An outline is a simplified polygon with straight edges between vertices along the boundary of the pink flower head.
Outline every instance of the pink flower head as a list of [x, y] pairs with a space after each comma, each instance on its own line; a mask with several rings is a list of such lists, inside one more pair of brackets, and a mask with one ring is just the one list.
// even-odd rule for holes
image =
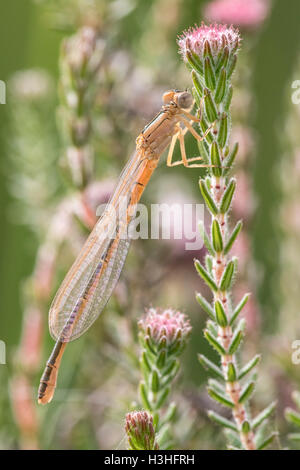
[[171, 309], [167, 309], [160, 312], [154, 308], [150, 308], [144, 318], [140, 320], [138, 325], [142, 332], [150, 338], [151, 342], [157, 345], [164, 343], [168, 346], [171, 346], [178, 342], [181, 343], [185, 341], [191, 331], [191, 326], [189, 320], [186, 315], [178, 311], [175, 311]]
[[153, 418], [148, 412], [144, 411], [134, 411], [126, 415], [125, 430], [127, 434], [131, 450], [158, 450], [158, 445], [155, 440], [155, 432], [153, 424]]
[[217, 22], [234, 24], [244, 28], [252, 28], [258, 26], [266, 19], [269, 9], [269, 2], [265, 0], [216, 0], [208, 3], [204, 11], [204, 16], [210, 21], [215, 21]]
[[201, 60], [204, 56], [204, 50], [207, 44], [210, 46], [210, 50], [214, 58], [217, 57], [220, 52], [226, 47], [228, 47], [229, 55], [237, 50], [240, 44], [241, 39], [240, 36], [239, 31], [231, 26], [227, 28], [227, 25], [217, 24], [206, 25], [203, 23], [199, 27], [197, 26], [186, 31], [179, 37], [178, 42], [180, 51], [184, 59], [186, 56], [186, 52], [191, 51], [197, 55]]

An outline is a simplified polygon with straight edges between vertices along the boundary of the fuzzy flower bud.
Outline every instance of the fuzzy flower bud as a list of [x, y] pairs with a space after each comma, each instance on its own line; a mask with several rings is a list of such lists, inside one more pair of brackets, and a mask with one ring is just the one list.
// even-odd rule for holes
[[225, 47], [228, 51], [228, 59], [230, 60], [237, 50], [240, 45], [241, 39], [238, 30], [233, 28], [232, 26], [228, 27], [222, 24], [216, 24], [206, 25], [203, 23], [198, 27], [190, 28], [181, 35], [178, 40], [179, 49], [185, 61], [189, 61], [190, 54], [202, 62], [202, 66], [207, 56], [214, 63], [211, 65], [217, 65], [217, 63], [220, 59], [220, 55], [223, 54]]
[[162, 310], [161, 312], [154, 308], [150, 308], [144, 318], [140, 320], [138, 324], [141, 331], [145, 338], [149, 339], [152, 345], [160, 349], [163, 347], [175, 349], [178, 344], [178, 347], [185, 345], [187, 338], [191, 332], [191, 328], [189, 320], [186, 315], [178, 311], [175, 311], [171, 309]]
[[126, 415], [125, 430], [128, 437], [129, 445], [131, 450], [158, 450], [159, 448], [156, 439], [152, 416], [148, 412], [144, 411], [134, 411]]

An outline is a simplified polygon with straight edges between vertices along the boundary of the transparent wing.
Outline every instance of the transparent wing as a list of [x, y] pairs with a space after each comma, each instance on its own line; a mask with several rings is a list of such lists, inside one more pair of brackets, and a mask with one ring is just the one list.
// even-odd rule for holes
[[[147, 162], [142, 159], [140, 155], [135, 154], [127, 165], [123, 172], [118, 185], [106, 209], [82, 248], [76, 260], [66, 276], [52, 303], [49, 313], [49, 329], [53, 338], [66, 342], [72, 341], [82, 335], [98, 317], [109, 299], [120, 275], [123, 266], [129, 249], [130, 241], [127, 235], [128, 215], [127, 211], [120, 206], [131, 200], [130, 195], [135, 182], [143, 172]], [[133, 214], [135, 208], [131, 204], [131, 210]], [[115, 218], [118, 211], [118, 219]]]

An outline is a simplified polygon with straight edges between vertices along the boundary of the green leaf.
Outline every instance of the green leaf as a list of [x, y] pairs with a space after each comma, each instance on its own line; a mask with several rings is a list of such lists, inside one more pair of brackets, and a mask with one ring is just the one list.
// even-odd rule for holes
[[222, 162], [220, 156], [219, 150], [217, 142], [214, 141], [211, 146], [211, 164], [215, 166], [212, 168], [212, 172], [215, 177], [220, 177], [222, 174]]
[[213, 321], [215, 321], [214, 311], [210, 304], [207, 301], [200, 293], [197, 293], [196, 295], [196, 299], [202, 308]]
[[235, 143], [232, 150], [226, 159], [224, 163], [224, 173], [225, 175], [229, 173], [234, 162], [238, 151], [239, 146], [238, 143]]
[[224, 97], [226, 90], [226, 85], [227, 75], [226, 70], [227, 69], [223, 68], [220, 73], [217, 84], [216, 89], [215, 96], [215, 100], [216, 104], [220, 104], [222, 101]]
[[241, 379], [249, 373], [259, 362], [261, 358], [261, 355], [257, 354], [254, 358], [249, 361], [240, 371], [238, 375], [238, 379], [240, 380]]
[[248, 293], [244, 295], [242, 299], [236, 307], [234, 311], [230, 320], [230, 325], [232, 326], [234, 322], [245, 305], [249, 299], [251, 294], [249, 293]]
[[217, 366], [211, 361], [203, 355], [199, 354], [198, 355], [198, 359], [203, 368], [214, 374], [218, 377], [224, 380], [223, 374], [221, 369]]
[[227, 92], [223, 101], [223, 106], [225, 111], [229, 111], [233, 94], [233, 89], [231, 85], [228, 88]]
[[232, 362], [228, 364], [227, 377], [227, 381], [230, 382], [235, 382], [237, 378], [236, 369], [233, 363]]
[[201, 179], [199, 182], [199, 185], [202, 196], [205, 201], [206, 204], [212, 215], [216, 216], [218, 213], [218, 209], [206, 185], [204, 180]]
[[214, 63], [214, 59], [212, 53], [209, 41], [207, 40], [204, 41], [203, 54], [204, 58], [209, 57], [212, 62], [213, 63]]
[[287, 408], [285, 411], [285, 417], [289, 422], [294, 424], [300, 427], [300, 413], [299, 413], [294, 410], [290, 408]]
[[156, 370], [154, 370], [152, 371], [151, 382], [151, 389], [153, 393], [157, 393], [158, 392], [160, 387], [159, 378], [158, 374]]
[[165, 387], [158, 395], [158, 396], [157, 400], [155, 404], [155, 409], [158, 410], [163, 406], [168, 396], [170, 391], [170, 387]]
[[207, 414], [210, 419], [221, 426], [232, 430], [233, 431], [238, 432], [238, 430], [234, 423], [225, 418], [217, 413], [213, 411], [209, 410]]
[[226, 144], [228, 136], [228, 118], [227, 113], [223, 113], [221, 117], [219, 130], [218, 137], [218, 142], [221, 148], [224, 148]]
[[222, 346], [212, 335], [206, 328], [204, 331], [204, 335], [207, 340], [217, 352], [221, 355], [225, 355], [226, 353], [225, 349]]
[[276, 432], [274, 432], [266, 438], [263, 442], [261, 442], [257, 448], [257, 450], [262, 450], [268, 446], [274, 439], [279, 434]]
[[260, 426], [265, 420], [269, 418], [276, 408], [277, 403], [278, 402], [274, 401], [267, 407], [256, 416], [252, 421], [252, 426], [253, 430]]
[[210, 254], [214, 257], [215, 253], [210, 241], [209, 237], [205, 229], [203, 221], [199, 221], [198, 227], [199, 225], [199, 231], [202, 238], [205, 246]]
[[222, 67], [225, 68], [226, 68], [228, 62], [229, 54], [229, 50], [227, 46], [225, 46], [223, 50], [223, 52], [217, 64], [216, 71], [217, 75], [218, 74]]
[[246, 384], [242, 391], [239, 399], [239, 403], [243, 403], [249, 399], [254, 390], [255, 386], [255, 382], [251, 382], [247, 384]]
[[243, 434], [247, 434], [249, 433], [251, 429], [250, 424], [246, 419], [244, 422], [243, 420], [242, 427], [242, 432]]
[[230, 60], [230, 62], [229, 62], [227, 70], [228, 74], [228, 78], [230, 78], [235, 68], [237, 61], [237, 55], [235, 54]]
[[205, 266], [207, 270], [211, 276], [212, 278], [213, 276], [213, 257], [211, 255], [207, 254], [206, 253], [205, 260]]
[[[201, 131], [203, 136], [207, 131], [209, 127], [203, 116], [202, 118], [199, 124], [200, 124]], [[214, 139], [211, 132], [208, 132], [205, 137], [206, 141], [210, 144], [212, 143]]]
[[216, 321], [220, 327], [226, 327], [228, 324], [228, 322], [226, 314], [224, 308], [222, 304], [219, 300], [216, 300], [215, 305], [215, 313]]
[[[222, 384], [217, 380], [213, 378], [209, 378], [208, 381], [208, 387], [215, 391], [217, 393], [221, 394], [221, 395], [225, 394], [226, 396], [226, 391], [224, 388], [223, 384]], [[224, 379], [221, 381], [224, 382]]]
[[201, 61], [196, 54], [191, 51], [192, 50], [187, 50], [185, 55], [186, 55], [187, 60], [191, 67], [197, 71], [200, 75], [203, 75], [203, 66]]
[[144, 382], [140, 382], [139, 388], [139, 392], [143, 406], [146, 409], [150, 411], [152, 411], [152, 408], [148, 399], [147, 392], [147, 390]]
[[218, 393], [210, 388], [208, 388], [207, 391], [211, 398], [225, 406], [230, 408], [234, 408], [234, 406], [235, 406], [233, 402], [225, 397], [225, 396]]
[[205, 83], [208, 89], [209, 88], [210, 90], [214, 90], [216, 85], [216, 80], [214, 72], [212, 66], [211, 61], [209, 57], [205, 57], [204, 62], [204, 71]]
[[147, 373], [149, 373], [151, 372], [151, 368], [147, 355], [146, 351], [144, 350], [142, 353], [140, 361], [142, 369]]
[[218, 337], [218, 328], [216, 323], [215, 322], [215, 321], [208, 320], [206, 324], [206, 326], [209, 332], [217, 339]]
[[201, 264], [199, 260], [195, 260], [194, 263], [196, 269], [198, 273], [202, 278], [204, 281], [212, 291], [217, 292], [218, 290], [218, 288], [214, 281], [206, 270]]
[[195, 89], [200, 99], [203, 95], [203, 87], [200, 81], [198, 74], [193, 70], [192, 71], [192, 78]]
[[164, 367], [166, 362], [166, 350], [164, 349], [162, 350], [161, 350], [158, 356], [157, 361], [156, 363], [158, 368], [160, 369]]
[[228, 209], [229, 210], [232, 200], [236, 187], [236, 181], [233, 179], [231, 179], [225, 191], [220, 204], [220, 212], [223, 214], [227, 213]]
[[225, 246], [224, 250], [224, 254], [228, 254], [232, 247], [232, 246], [241, 230], [243, 225], [242, 222], [243, 221], [238, 221], [229, 238]]
[[205, 111], [208, 119], [210, 123], [213, 123], [217, 118], [218, 117], [216, 108], [211, 96], [211, 93], [206, 87], [205, 92], [204, 101], [205, 107]]
[[233, 336], [231, 343], [228, 350], [228, 353], [231, 355], [235, 354], [235, 353], [239, 347], [243, 338], [243, 332], [241, 331], [236, 331], [234, 335]]
[[177, 410], [177, 406], [175, 402], [171, 402], [166, 412], [161, 420], [161, 426], [165, 424], [167, 424], [173, 421], [176, 415]]
[[222, 252], [223, 248], [223, 240], [221, 230], [219, 223], [217, 219], [214, 219], [212, 223], [212, 229], [211, 227], [212, 232], [211, 235], [213, 247], [215, 251], [215, 252], [219, 253]]
[[225, 291], [229, 290], [233, 281], [234, 274], [235, 268], [234, 260], [232, 259], [227, 265], [223, 273], [220, 283], [220, 290], [224, 292]]
[[[204, 140], [201, 141], [197, 140], [197, 144], [198, 146], [199, 152], [203, 159], [203, 163], [208, 164], [209, 164], [209, 150], [207, 142]], [[206, 137], [207, 140], [209, 140], [208, 137], [210, 135], [209, 133]]]

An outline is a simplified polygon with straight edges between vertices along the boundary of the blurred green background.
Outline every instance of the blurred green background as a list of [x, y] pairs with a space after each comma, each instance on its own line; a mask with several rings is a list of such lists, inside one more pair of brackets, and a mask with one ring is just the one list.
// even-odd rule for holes
[[[252, 177], [255, 204], [251, 222], [248, 227], [255, 266], [253, 275], [260, 315], [260, 334], [252, 343], [262, 346], [267, 357], [263, 369], [265, 373], [269, 364], [276, 369], [272, 378], [266, 378], [260, 392], [268, 391], [273, 396], [279, 395], [286, 399], [280, 407], [289, 402], [285, 394], [276, 388], [283, 374], [290, 374], [293, 386], [300, 381], [299, 371], [290, 372], [284, 358], [279, 360], [270, 345], [280, 337], [280, 315], [282, 315], [281, 278], [282, 265], [281, 252], [282, 237], [279, 216], [282, 194], [281, 180], [278, 176], [283, 155], [283, 144], [282, 137], [290, 105], [290, 89], [292, 81], [300, 77], [295, 76], [300, 50], [300, 28], [297, 20], [300, 16], [300, 3], [296, 0], [285, 2], [278, 0], [272, 2], [269, 16], [262, 27], [252, 32], [243, 34], [245, 54], [241, 60], [243, 68], [247, 70], [245, 86], [251, 92], [251, 105], [245, 122], [253, 128], [255, 144], [248, 170]], [[8, 372], [4, 379], [8, 382], [13, 366], [13, 356], [20, 340], [23, 312], [23, 301], [22, 286], [33, 270], [39, 237], [27, 226], [19, 223], [12, 209], [14, 199], [9, 190], [7, 181], [9, 141], [15, 138], [10, 127], [10, 100], [8, 95], [6, 105], [0, 105], [1, 192], [0, 295], [1, 302], [0, 337], [7, 344]], [[175, 3], [179, 12], [165, 39], [168, 48], [168, 56], [165, 62], [151, 34], [155, 32], [154, 0], [102, 2], [115, 4], [115, 10], [125, 5], [129, 13], [111, 23], [104, 29], [107, 36], [111, 35], [113, 47], [129, 51], [135, 66], [152, 68], [156, 76], [153, 81], [161, 90], [175, 86], [190, 86], [177, 53], [176, 35], [191, 25], [201, 22], [203, 7], [209, 2], [190, 0]], [[69, 33], [55, 28], [48, 18], [47, 2], [34, 2], [27, 0], [1, 0], [0, 56], [1, 60], [0, 79], [6, 82], [18, 70], [38, 67], [47, 70], [57, 83], [59, 72], [58, 66], [60, 42]], [[97, 448], [107, 428], [112, 434], [117, 425], [101, 429], [101, 437], [97, 432], [96, 418], [91, 425], [87, 420], [82, 423], [80, 415], [73, 429], [71, 420], [65, 424], [74, 430], [60, 430], [66, 446], [76, 448]], [[196, 359], [194, 354], [203, 347], [200, 322], [194, 327], [196, 336], [186, 354], [184, 372], [186, 382], [191, 391], [186, 399], [192, 402], [198, 400], [196, 392], [198, 386], [205, 379], [199, 366], [199, 377], [195, 376]], [[1, 446], [19, 447], [19, 432], [10, 411], [6, 410], [0, 436], [6, 435]], [[198, 170], [188, 173], [181, 169], [175, 174], [186, 182], [195, 201], [199, 197], [197, 189]], [[128, 148], [132, 149], [133, 138], [144, 124], [148, 114], [141, 109], [129, 130]], [[165, 283], [165, 297], [160, 291], [152, 301], [155, 305], [159, 299], [172, 305], [172, 296], [177, 289]], [[184, 295], [190, 297], [191, 306], [180, 305], [179, 294], [174, 306], [193, 310], [191, 314], [194, 326], [197, 309], [191, 291]], [[95, 333], [90, 333], [94, 350], [87, 355], [93, 358], [95, 367], [100, 347], [97, 336], [98, 327]], [[43, 437], [40, 447], [57, 447], [59, 443], [52, 437]], [[59, 406], [55, 405], [52, 420], [53, 429], [59, 425]], [[85, 339], [74, 345], [74, 355], [80, 356]], [[162, 169], [158, 180], [162, 185], [170, 170]], [[183, 268], [183, 273], [187, 270], [193, 271], [191, 257]], [[50, 351], [51, 341], [46, 339], [45, 355]], [[39, 409], [40, 419], [44, 421], [47, 412]], [[127, 156], [123, 155], [124, 160], [115, 164], [114, 169], [121, 167]], [[66, 359], [66, 365], [72, 362], [72, 351]], [[146, 200], [151, 201], [150, 189], [146, 195]], [[109, 421], [113, 419], [114, 412], [107, 416]], [[170, 1], [170, 17], [172, 14], [172, 1]], [[271, 340], [263, 346], [264, 338]], [[2, 405], [6, 403], [6, 398], [1, 398]], [[66, 388], [68, 382], [61, 376]], [[182, 290], [187, 288], [182, 280]], [[33, 385], [38, 383], [38, 373]], [[43, 139], [43, 133], [36, 138]], [[294, 338], [288, 338], [289, 345]], [[209, 442], [209, 430], [206, 438]], [[179, 83], [174, 83], [175, 76]], [[71, 437], [64, 437], [69, 432]]]

